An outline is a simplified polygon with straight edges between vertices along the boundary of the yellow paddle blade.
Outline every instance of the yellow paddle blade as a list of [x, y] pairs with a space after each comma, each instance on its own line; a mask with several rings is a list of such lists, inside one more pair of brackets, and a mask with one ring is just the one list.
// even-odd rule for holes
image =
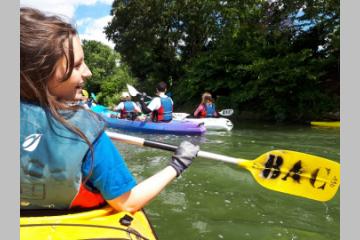
[[273, 190], [307, 198], [319, 201], [327, 201], [333, 198], [339, 188], [340, 182], [340, 164], [336, 162], [320, 157], [298, 152], [285, 150], [274, 150], [264, 154], [252, 161], [244, 160], [239, 159], [239, 165], [249, 170], [252, 174], [258, 183], [265, 187]]

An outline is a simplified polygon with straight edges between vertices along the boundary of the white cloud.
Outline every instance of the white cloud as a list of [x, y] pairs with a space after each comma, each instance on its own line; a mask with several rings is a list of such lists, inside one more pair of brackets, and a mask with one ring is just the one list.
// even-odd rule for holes
[[109, 5], [113, 4], [113, 0], [20, 0], [20, 5], [23, 6], [33, 7], [46, 12], [54, 13], [64, 15], [70, 18], [74, 17], [75, 10], [77, 6], [82, 5], [94, 5], [97, 3], [101, 3]]
[[112, 48], [114, 48], [114, 44], [112, 41], [108, 41], [105, 36], [106, 35], [102, 32], [104, 31], [104, 27], [111, 21], [112, 17], [113, 16], [106, 16], [101, 18], [95, 19], [82, 19], [78, 22], [82, 23], [81, 21], [87, 22], [86, 23], [86, 27], [83, 33], [81, 34], [80, 35], [80, 39], [93, 40], [99, 41], [111, 47]]
[[[76, 8], [81, 5], [86, 5], [90, 6], [99, 3], [110, 5], [113, 3], [113, 0], [20, 0], [20, 5], [22, 6], [33, 7], [45, 12], [46, 12], [63, 16], [69, 19], [69, 21], [73, 23], [76, 21], [77, 28], [82, 27], [86, 30], [80, 34], [79, 34], [81, 39], [96, 40], [101, 42], [113, 48], [114, 44], [106, 39], [103, 29], [111, 19], [111, 16], [106, 16], [101, 18], [95, 19], [90, 18], [76, 19], [75, 20], [76, 16], [74, 16]], [[93, 10], [96, 11], [96, 8]]]
[[23, 6], [33, 7], [46, 12], [59, 14], [67, 16], [69, 18], [73, 18], [74, 16], [75, 10], [77, 6], [82, 5], [91, 5], [95, 4], [98, 0], [20, 0], [20, 5]]
[[84, 26], [85, 26], [93, 21], [93, 19], [89, 17], [81, 19], [80, 19], [76, 21], [76, 27], [78, 28]]

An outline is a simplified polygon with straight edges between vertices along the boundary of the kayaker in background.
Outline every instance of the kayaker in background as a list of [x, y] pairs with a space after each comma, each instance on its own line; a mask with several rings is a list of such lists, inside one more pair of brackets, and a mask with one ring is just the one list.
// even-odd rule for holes
[[144, 99], [145, 96], [140, 96], [140, 102], [142, 109], [143, 113], [147, 114], [151, 112], [151, 120], [155, 122], [168, 122], [172, 120], [173, 104], [171, 97], [170, 97], [165, 94], [167, 90], [167, 84], [164, 82], [159, 82], [156, 88], [156, 93], [157, 97], [154, 97], [148, 105], [145, 104]]
[[121, 93], [121, 102], [112, 110], [116, 111], [120, 111], [120, 115], [119, 118], [124, 119], [135, 120], [140, 113], [141, 115], [141, 110], [140, 108], [135, 102], [131, 101], [131, 97], [129, 93], [125, 91]]
[[83, 89], [82, 92], [84, 102], [85, 100], [86, 102], [89, 98], [89, 94], [87, 90]]
[[217, 111], [216, 112], [216, 107], [211, 94], [209, 92], [205, 92], [202, 96], [202, 100], [198, 107], [197, 108], [194, 113], [194, 116], [199, 118], [212, 117], [219, 117], [219, 115]]
[[32, 8], [20, 8], [20, 54], [21, 58], [20, 71], [20, 185], [21, 199], [20, 203], [21, 209], [49, 209], [94, 208], [107, 203], [117, 210], [134, 212], [140, 209], [157, 195], [174, 179], [178, 176], [189, 166], [199, 150], [199, 147], [185, 141], [181, 143], [167, 166], [154, 175], [137, 184], [136, 180], [128, 169], [124, 160], [110, 139], [104, 131], [105, 123], [98, 115], [87, 110], [81, 105], [71, 105], [67, 103], [82, 100], [82, 91], [86, 81], [92, 74], [85, 63], [83, 50], [75, 28], [58, 17], [49, 15]]
[[91, 105], [95, 105], [97, 104], [93, 103], [94, 100], [90, 97], [89, 99], [89, 95], [87, 91], [88, 90], [83, 89], [82, 92], [82, 96], [83, 96], [81, 100], [80, 99], [80, 104], [82, 104], [84, 108], [89, 109], [93, 106]]

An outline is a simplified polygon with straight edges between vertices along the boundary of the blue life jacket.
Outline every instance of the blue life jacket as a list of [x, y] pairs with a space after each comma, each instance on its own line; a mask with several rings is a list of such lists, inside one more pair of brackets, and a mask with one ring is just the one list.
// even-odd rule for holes
[[124, 107], [121, 111], [121, 115], [120, 118], [131, 118], [134, 116], [132, 116], [135, 111], [134, 102], [132, 101], [125, 101], [124, 103]]
[[160, 97], [161, 105], [161, 106], [157, 111], [153, 111], [155, 112], [152, 116], [153, 121], [166, 121], [164, 122], [170, 121], [172, 120], [172, 116], [173, 108], [172, 99], [169, 97]]
[[216, 109], [215, 111], [215, 104], [205, 104], [206, 112], [206, 117], [213, 117], [215, 113]]
[[[71, 131], [53, 117], [49, 111], [39, 106], [21, 101], [20, 108], [20, 175], [21, 209], [42, 209], [46, 208], [63, 209], [68, 209], [79, 190], [82, 180], [82, 173], [81, 169], [83, 160], [89, 148], [86, 142], [76, 134]], [[95, 115], [86, 110], [82, 109], [77, 111], [62, 111], [62, 116], [83, 132], [90, 142], [94, 142], [104, 129], [105, 123]]]
[[132, 101], [125, 101], [124, 104], [124, 108], [126, 112], [134, 112], [134, 102]]

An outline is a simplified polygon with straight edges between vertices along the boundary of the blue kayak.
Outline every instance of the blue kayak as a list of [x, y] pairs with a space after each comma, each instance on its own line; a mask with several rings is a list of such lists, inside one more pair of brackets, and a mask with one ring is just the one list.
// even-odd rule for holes
[[101, 115], [106, 122], [109, 128], [112, 128], [129, 131], [133, 131], [147, 133], [173, 134], [180, 135], [201, 135], [205, 133], [206, 129], [203, 123], [195, 123], [184, 120], [173, 120], [169, 122], [160, 122], [144, 121], [121, 119], [114, 117], [110, 117], [110, 116], [119, 114], [109, 110], [104, 106], [100, 105], [95, 106], [91, 107], [91, 110]]

